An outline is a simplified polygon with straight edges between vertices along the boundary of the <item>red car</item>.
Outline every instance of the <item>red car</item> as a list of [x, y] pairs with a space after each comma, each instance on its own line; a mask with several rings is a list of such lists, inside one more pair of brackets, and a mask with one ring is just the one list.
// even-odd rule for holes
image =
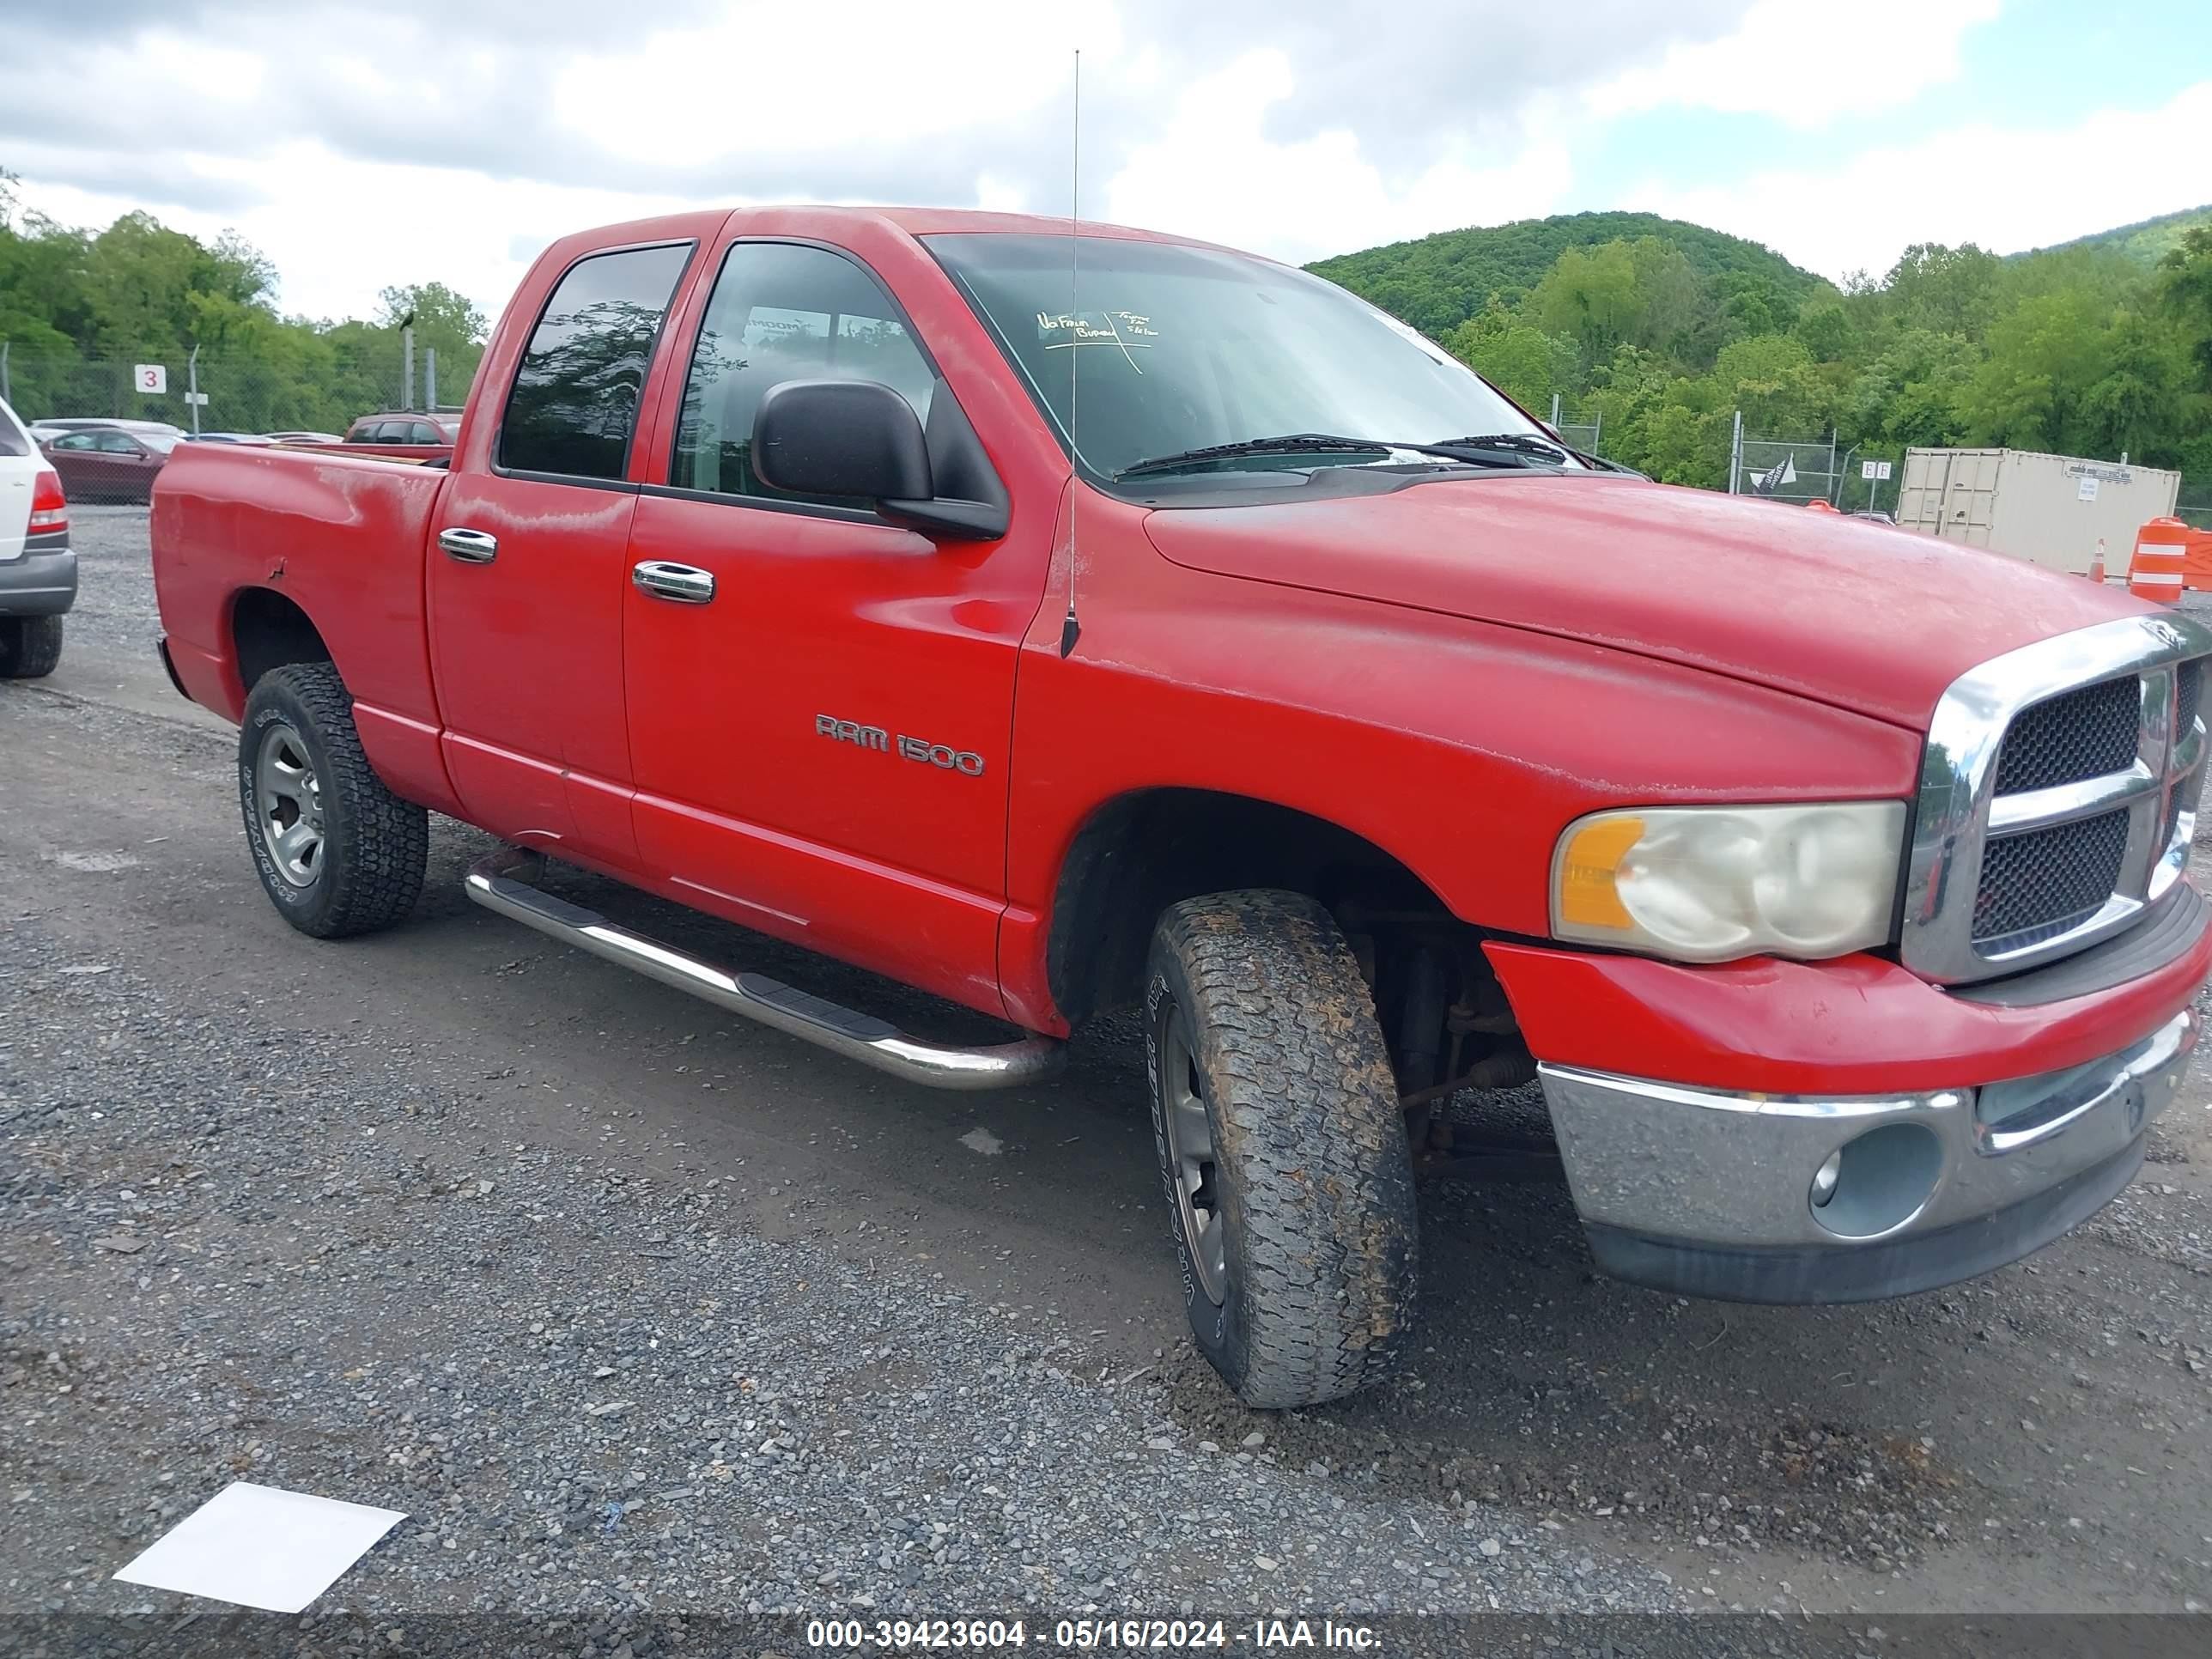
[[40, 447], [61, 478], [70, 500], [81, 502], [143, 502], [151, 501], [154, 481], [175, 450], [180, 439], [163, 432], [115, 427], [85, 427], [43, 440]]
[[[327, 939], [402, 922], [420, 892], [431, 810], [479, 824], [512, 844], [468, 874], [468, 896], [495, 913], [866, 1066], [950, 1089], [1036, 1085], [1079, 1024], [1127, 1010], [1144, 1030], [1154, 1152], [1194, 1341], [1249, 1403], [1322, 1401], [1375, 1380], [1408, 1345], [1416, 1307], [1415, 1170], [1525, 1170], [1527, 1148], [1441, 1146], [1431, 1114], [1457, 1091], [1541, 1081], [1564, 1175], [1600, 1269], [1681, 1294], [1807, 1304], [1899, 1295], [1990, 1270], [2058, 1237], [2128, 1184], [2194, 1045], [2212, 915], [2186, 875], [2206, 745], [2199, 702], [2212, 629], [2001, 555], [1595, 469], [1436, 346], [1318, 277], [1224, 249], [1107, 228], [978, 213], [775, 207], [680, 215], [569, 236], [541, 256], [493, 337], [447, 471], [344, 453], [193, 446], [161, 477], [151, 536], [167, 654], [185, 694], [239, 724], [241, 814], [261, 885], [294, 927]], [[665, 945], [538, 884], [550, 858], [902, 981], [1018, 1027], [996, 1042], [934, 1042], [809, 992]]]
[[421, 459], [451, 448], [459, 433], [459, 417], [448, 412], [386, 412], [363, 416], [353, 422], [342, 441], [349, 447], [391, 454], [396, 458]]

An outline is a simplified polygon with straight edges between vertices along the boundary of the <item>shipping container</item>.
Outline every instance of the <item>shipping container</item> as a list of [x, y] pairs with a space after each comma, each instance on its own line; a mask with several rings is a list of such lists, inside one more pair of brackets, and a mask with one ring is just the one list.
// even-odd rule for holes
[[2128, 464], [1998, 448], [1954, 449], [1911, 448], [1906, 454], [1896, 515], [1899, 526], [2008, 554], [2069, 574], [2086, 574], [2100, 551], [2109, 580], [2124, 580], [2136, 531], [2149, 520], [2172, 513], [2180, 487], [2179, 473]]

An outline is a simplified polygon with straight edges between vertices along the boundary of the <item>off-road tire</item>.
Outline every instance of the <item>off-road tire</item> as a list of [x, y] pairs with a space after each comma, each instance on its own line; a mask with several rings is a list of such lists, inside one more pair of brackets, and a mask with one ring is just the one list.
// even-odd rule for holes
[[58, 665], [64, 643], [64, 618], [60, 616], [0, 617], [0, 678], [39, 678], [51, 674]]
[[[331, 663], [295, 664], [270, 671], [257, 682], [248, 699], [239, 741], [240, 797], [249, 846], [263, 887], [284, 918], [301, 932], [319, 939], [339, 939], [379, 931], [407, 917], [418, 900], [424, 877], [428, 848], [428, 815], [424, 808], [395, 796], [370, 768], [353, 720], [351, 695]], [[255, 769], [261, 738], [273, 724], [289, 725], [301, 738], [320, 785], [325, 830], [318, 870], [311, 884], [301, 886], [280, 875], [258, 822]]]
[[[1411, 1155], [1393, 1074], [1370, 992], [1342, 933], [1320, 903], [1294, 892], [1247, 890], [1179, 902], [1161, 915], [1151, 945], [1146, 993], [1146, 1060], [1156, 1141], [1194, 1344], [1247, 1405], [1267, 1409], [1310, 1406], [1351, 1394], [1383, 1377], [1407, 1341], [1417, 1309], [1417, 1232]], [[1168, 1121], [1172, 1080], [1163, 1076], [1169, 1053], [1187, 1051], [1212, 1127], [1212, 1192], [1223, 1230], [1222, 1301], [1216, 1306], [1194, 1267]], [[1182, 1019], [1180, 1044], [1170, 1043], [1170, 1024]]]

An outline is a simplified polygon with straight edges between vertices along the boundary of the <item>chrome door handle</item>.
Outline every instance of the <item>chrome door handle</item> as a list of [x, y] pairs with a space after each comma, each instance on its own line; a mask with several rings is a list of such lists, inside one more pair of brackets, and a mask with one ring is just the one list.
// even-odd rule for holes
[[481, 564], [492, 562], [497, 553], [496, 538], [487, 532], [463, 527], [451, 527], [440, 531], [437, 539], [439, 547], [448, 556], [459, 562]]
[[651, 596], [684, 604], [707, 604], [714, 597], [716, 582], [713, 573], [690, 566], [661, 561], [642, 561], [633, 566], [633, 582], [639, 589]]

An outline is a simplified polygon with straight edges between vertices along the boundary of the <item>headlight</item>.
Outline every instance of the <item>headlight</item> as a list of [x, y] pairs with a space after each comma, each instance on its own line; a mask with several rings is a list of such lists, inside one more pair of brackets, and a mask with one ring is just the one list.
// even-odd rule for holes
[[1660, 808], [1599, 812], [1575, 822], [1560, 839], [1553, 862], [1552, 932], [1559, 939], [1644, 951], [1686, 961], [1717, 962], [1759, 953], [1820, 959], [1887, 943], [1899, 880], [1905, 807], [1902, 801], [1778, 806]]

